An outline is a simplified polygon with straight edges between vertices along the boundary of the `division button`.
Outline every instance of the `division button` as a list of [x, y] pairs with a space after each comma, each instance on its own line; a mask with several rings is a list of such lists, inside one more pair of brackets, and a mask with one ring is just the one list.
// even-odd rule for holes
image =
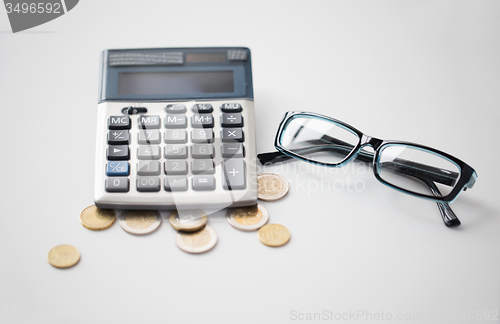
[[223, 175], [223, 188], [228, 190], [241, 189], [245, 189], [246, 185], [245, 178], [246, 178], [245, 171], [245, 163], [243, 159], [229, 159], [223, 161], [222, 165]]
[[159, 175], [160, 173], [160, 162], [158, 161], [139, 161], [137, 165], [137, 174], [140, 176], [148, 176]]
[[243, 119], [241, 114], [239, 113], [223, 113], [221, 117], [221, 126], [224, 127], [242, 127], [243, 125]]
[[160, 116], [158, 115], [143, 115], [138, 117], [138, 127], [144, 129], [159, 129], [160, 127]]
[[129, 163], [126, 161], [115, 161], [111, 162], [111, 161], [107, 163], [106, 170], [106, 175], [109, 176], [128, 176], [129, 174]]
[[193, 115], [191, 121], [192, 127], [195, 128], [213, 128], [214, 126], [214, 122], [212, 114], [200, 114], [198, 115]]
[[165, 109], [166, 112], [175, 114], [176, 113], [185, 113], [186, 111], [186, 106], [183, 104], [168, 104]]
[[138, 135], [138, 140], [139, 144], [159, 144], [161, 141], [160, 131], [155, 129], [151, 129], [147, 130], [143, 129], [140, 129]]
[[110, 116], [108, 120], [108, 128], [114, 130], [126, 129], [130, 129], [131, 125], [130, 121], [130, 117], [126, 116]]
[[155, 192], [160, 191], [161, 183], [160, 178], [158, 177], [137, 177], [137, 190], [141, 192]]
[[128, 192], [129, 190], [129, 181], [127, 177], [110, 177], [105, 180], [105, 188], [107, 192]]
[[143, 160], [155, 160], [160, 159], [161, 155], [160, 145], [139, 145], [138, 148], [137, 153], [138, 159]]
[[215, 180], [214, 176], [208, 175], [195, 175], [197, 176], [193, 176], [192, 180], [193, 190], [199, 191], [210, 190], [215, 190]]
[[165, 120], [165, 127], [168, 128], [184, 128], [187, 126], [187, 122], [186, 117], [185, 115], [166, 115]]
[[202, 113], [209, 113], [213, 112], [213, 108], [211, 104], [195, 104], [192, 106], [192, 110], [193, 112]]
[[108, 144], [117, 145], [125, 145], [129, 144], [130, 135], [128, 131], [129, 130], [110, 130], [108, 134]]
[[166, 191], [187, 191], [188, 187], [188, 182], [186, 177], [184, 176], [167, 176], [165, 179], [164, 187]]
[[241, 158], [245, 156], [245, 152], [243, 144], [239, 143], [223, 143], [221, 149], [223, 158]]
[[243, 142], [244, 140], [243, 133], [242, 129], [238, 128], [224, 128], [221, 133], [221, 138], [223, 142], [230, 142], [234, 141], [239, 142]]
[[168, 175], [186, 175], [188, 172], [188, 165], [186, 161], [184, 160], [169, 160], [165, 162], [165, 174]]
[[128, 160], [130, 157], [129, 151], [129, 147], [126, 145], [109, 145], [107, 151], [107, 156], [108, 160]]
[[242, 106], [238, 103], [225, 103], [221, 105], [221, 110], [226, 113], [232, 113], [241, 112], [242, 110]]

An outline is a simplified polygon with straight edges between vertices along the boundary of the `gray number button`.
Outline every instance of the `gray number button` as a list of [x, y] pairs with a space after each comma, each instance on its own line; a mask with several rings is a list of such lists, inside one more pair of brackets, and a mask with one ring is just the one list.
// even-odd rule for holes
[[193, 144], [192, 149], [192, 157], [195, 158], [210, 158], [210, 159], [214, 157], [214, 146], [211, 144]]
[[199, 191], [210, 190], [215, 190], [215, 180], [214, 176], [208, 175], [195, 175], [197, 176], [193, 176], [192, 180], [193, 190]]
[[165, 132], [165, 142], [168, 143], [185, 143], [187, 142], [187, 138], [186, 131], [182, 129], [167, 129]]
[[214, 140], [214, 135], [212, 129], [194, 129], [191, 134], [191, 138], [193, 143], [212, 143]]
[[166, 159], [184, 159], [188, 157], [188, 154], [186, 145], [176, 144], [169, 144], [165, 146], [165, 150], [164, 155]]
[[209, 159], [203, 159], [199, 160], [193, 160], [192, 163], [192, 170], [193, 174], [198, 174], [202, 173], [207, 174], [212, 174], [215, 172], [213, 160]]
[[105, 187], [107, 192], [128, 192], [129, 190], [129, 181], [127, 177], [110, 177], [105, 180]]
[[156, 161], [139, 161], [137, 165], [137, 174], [140, 176], [146, 176], [159, 175], [160, 173], [160, 162]]
[[161, 184], [160, 183], [160, 178], [156, 177], [137, 177], [137, 190], [141, 192], [155, 192], [160, 191]]
[[170, 160], [165, 162], [165, 174], [168, 175], [186, 175], [188, 172], [188, 166], [186, 161], [184, 160]]
[[143, 160], [155, 160], [160, 159], [161, 154], [160, 153], [160, 147], [157, 145], [139, 145], [138, 150], [138, 159]]
[[161, 140], [160, 137], [160, 131], [158, 130], [139, 130], [139, 134], [138, 139], [139, 144], [159, 144]]
[[188, 188], [188, 182], [186, 177], [180, 176], [167, 176], [165, 179], [165, 184], [164, 186], [166, 191], [186, 191]]

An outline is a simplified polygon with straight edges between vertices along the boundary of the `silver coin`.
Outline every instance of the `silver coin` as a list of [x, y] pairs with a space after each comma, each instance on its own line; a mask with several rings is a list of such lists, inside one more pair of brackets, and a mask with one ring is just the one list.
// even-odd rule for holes
[[178, 231], [176, 237], [176, 243], [179, 248], [184, 251], [188, 253], [195, 253], [193, 254], [202, 253], [208, 251], [214, 247], [217, 242], [217, 235], [215, 231], [207, 224], [204, 228], [198, 231], [189, 233], [183, 232]]
[[229, 209], [227, 215], [227, 220], [230, 225], [239, 230], [246, 231], [253, 231], [257, 230], [268, 222], [269, 218], [269, 214], [267, 210], [262, 205], [256, 204], [258, 205], [247, 207], [241, 207], [237, 208]]
[[289, 185], [287, 180], [283, 177], [279, 175], [270, 173], [264, 173], [257, 176], [258, 184], [258, 198], [265, 201], [275, 201], [281, 199], [286, 196], [289, 190]]
[[175, 230], [187, 232], [193, 232], [197, 231], [201, 229], [206, 225], [208, 218], [204, 212], [200, 210], [181, 210], [177, 211], [172, 211], [169, 217], [169, 221], [172, 226]]
[[132, 210], [130, 211], [126, 211], [121, 214], [119, 218], [119, 223], [123, 230], [131, 234], [142, 235], [150, 233], [154, 231], [158, 228], [161, 223], [161, 216], [158, 211], [146, 210]]

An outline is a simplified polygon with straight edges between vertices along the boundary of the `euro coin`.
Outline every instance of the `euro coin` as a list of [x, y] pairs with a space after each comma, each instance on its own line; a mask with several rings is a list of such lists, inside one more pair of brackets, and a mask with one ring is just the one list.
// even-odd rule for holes
[[169, 217], [169, 221], [172, 226], [175, 230], [186, 232], [193, 232], [197, 231], [201, 229], [206, 225], [208, 218], [204, 212], [200, 210], [181, 210], [177, 211], [172, 211]]
[[263, 206], [258, 204], [258, 205], [247, 207], [241, 207], [228, 210], [227, 216], [227, 220], [230, 225], [239, 230], [246, 231], [254, 231], [258, 229], [267, 223], [269, 219], [269, 213]]
[[265, 201], [275, 201], [281, 199], [286, 196], [289, 190], [289, 185], [287, 180], [281, 176], [276, 174], [268, 173], [264, 173], [257, 176], [258, 184], [258, 198]]
[[115, 222], [116, 216], [114, 210], [110, 209], [101, 209], [93, 205], [88, 207], [83, 210], [80, 216], [80, 221], [82, 225], [88, 229], [95, 231], [105, 229], [111, 226]]
[[258, 233], [258, 237], [260, 241], [264, 244], [268, 246], [275, 247], [281, 246], [287, 243], [290, 238], [290, 234], [289, 230], [285, 227], [279, 224], [266, 224], [259, 229]]
[[146, 210], [130, 210], [132, 211], [127, 211], [122, 214], [119, 219], [119, 222], [122, 228], [127, 232], [131, 234], [137, 235], [141, 235], [148, 234], [156, 230], [161, 223], [161, 216], [158, 211]]
[[80, 252], [74, 246], [68, 245], [60, 245], [51, 249], [48, 254], [48, 262], [53, 266], [59, 268], [68, 268], [73, 266], [79, 262], [80, 258]]
[[204, 228], [198, 231], [189, 233], [183, 232], [177, 232], [176, 239], [176, 243], [179, 248], [185, 252], [194, 254], [201, 253], [208, 251], [216, 245], [217, 241], [217, 235], [215, 231], [207, 224]]

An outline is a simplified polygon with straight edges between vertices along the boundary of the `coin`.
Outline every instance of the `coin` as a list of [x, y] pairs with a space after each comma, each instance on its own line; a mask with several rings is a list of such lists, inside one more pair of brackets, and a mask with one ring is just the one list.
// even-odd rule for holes
[[93, 205], [88, 207], [83, 210], [80, 216], [80, 221], [83, 226], [91, 230], [96, 230], [94, 231], [105, 229], [111, 226], [115, 222], [116, 216], [114, 210], [110, 209], [101, 209]]
[[281, 199], [286, 196], [289, 190], [289, 185], [287, 180], [281, 176], [275, 174], [269, 173], [259, 174], [257, 179], [258, 181], [258, 198], [265, 201], [275, 201]]
[[122, 213], [119, 218], [119, 222], [122, 228], [128, 233], [138, 235], [142, 235], [150, 233], [157, 229], [161, 222], [161, 216], [158, 211], [146, 210], [133, 210]]
[[172, 211], [169, 217], [169, 221], [173, 228], [179, 231], [189, 232], [193, 232], [197, 231], [201, 229], [206, 225], [208, 218], [203, 211], [199, 210], [182, 210], [178, 211]]
[[48, 254], [48, 262], [53, 266], [59, 268], [68, 268], [73, 266], [79, 262], [80, 258], [80, 252], [74, 246], [68, 245], [60, 245], [51, 249]]
[[189, 233], [183, 232], [177, 232], [176, 239], [176, 243], [179, 248], [184, 251], [190, 253], [202, 253], [208, 251], [214, 247], [217, 242], [217, 235], [215, 231], [207, 224], [204, 228], [198, 231]]
[[228, 210], [227, 216], [227, 220], [230, 225], [239, 230], [246, 231], [253, 231], [258, 229], [268, 222], [269, 218], [269, 214], [267, 210], [261, 205], [257, 204], [258, 205], [247, 207], [241, 207]]
[[279, 224], [266, 224], [259, 229], [258, 233], [258, 237], [260, 241], [264, 244], [268, 246], [275, 247], [281, 246], [287, 243], [290, 238], [290, 234], [289, 230], [285, 227]]

